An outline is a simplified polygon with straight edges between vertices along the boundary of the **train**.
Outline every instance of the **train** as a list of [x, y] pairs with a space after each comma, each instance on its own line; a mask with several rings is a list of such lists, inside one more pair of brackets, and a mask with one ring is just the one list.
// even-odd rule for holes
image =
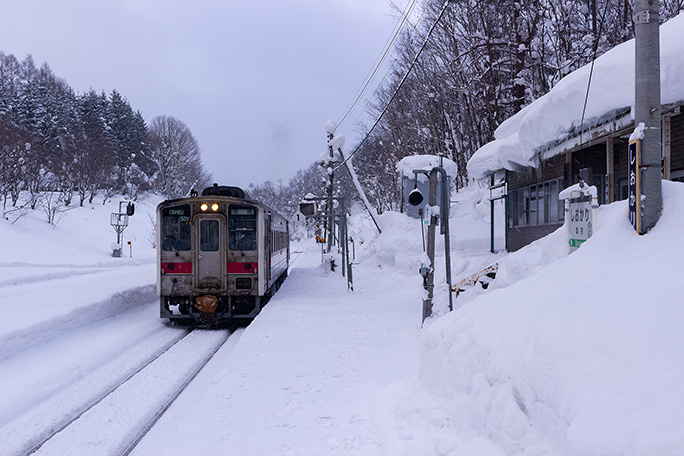
[[157, 206], [157, 290], [160, 300], [160, 317], [181, 326], [197, 325], [214, 326], [231, 322], [249, 322], [255, 318], [287, 277], [290, 258], [289, 227], [287, 219], [262, 203], [248, 199], [241, 188], [214, 184], [200, 193], [192, 191], [189, 197], [164, 201]]

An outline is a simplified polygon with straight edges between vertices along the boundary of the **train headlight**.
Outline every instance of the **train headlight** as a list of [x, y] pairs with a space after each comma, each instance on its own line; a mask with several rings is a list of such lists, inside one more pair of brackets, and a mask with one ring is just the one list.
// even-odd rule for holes
[[200, 207], [201, 211], [203, 211], [203, 212], [207, 210], [208, 209], [208, 205], [206, 203], [202, 203]]
[[213, 203], [211, 207], [212, 211], [216, 212], [219, 208], [219, 205], [217, 203]]

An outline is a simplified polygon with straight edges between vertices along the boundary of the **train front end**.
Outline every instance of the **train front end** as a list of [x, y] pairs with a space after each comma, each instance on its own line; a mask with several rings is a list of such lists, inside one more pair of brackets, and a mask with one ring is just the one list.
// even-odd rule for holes
[[262, 235], [259, 228], [263, 212], [258, 204], [245, 200], [243, 191], [229, 191], [222, 187], [205, 190], [200, 196], [162, 202], [157, 209], [158, 233], [158, 269], [157, 286], [160, 299], [160, 316], [181, 325], [187, 324], [211, 326], [237, 319], [251, 320], [260, 312], [261, 300], [259, 293], [259, 269], [260, 248], [258, 240]]

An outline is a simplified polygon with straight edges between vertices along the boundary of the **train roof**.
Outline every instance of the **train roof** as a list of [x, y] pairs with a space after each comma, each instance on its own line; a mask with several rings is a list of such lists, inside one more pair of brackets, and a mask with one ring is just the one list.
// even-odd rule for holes
[[214, 184], [212, 187], [208, 187], [203, 190], [201, 194], [203, 196], [224, 196], [245, 199], [246, 196], [244, 190], [238, 187], [232, 186], [219, 186], [218, 184]]
[[244, 201], [244, 203], [259, 206], [264, 209], [280, 216], [283, 216], [268, 206], [256, 200], [247, 199], [247, 196], [245, 192], [242, 188], [234, 186], [221, 186], [215, 184], [211, 187], [205, 188], [199, 196], [195, 190], [191, 191], [191, 195], [187, 197], [165, 200], [160, 203], [157, 207], [158, 209], [169, 204], [177, 204], [181, 202], [187, 202], [196, 200], [199, 198], [208, 196], [211, 197], [225, 197]]

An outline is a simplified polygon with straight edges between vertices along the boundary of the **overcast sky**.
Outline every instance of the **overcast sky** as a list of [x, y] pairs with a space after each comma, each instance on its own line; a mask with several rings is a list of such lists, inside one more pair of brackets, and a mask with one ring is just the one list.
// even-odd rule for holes
[[[47, 62], [57, 76], [62, 77], [79, 93], [92, 89], [109, 93], [116, 88], [149, 122], [157, 115], [170, 115], [184, 122], [192, 131], [202, 149], [205, 166], [220, 184], [246, 186], [251, 183], [282, 179], [286, 183], [299, 169], [308, 167], [325, 149], [325, 122], [343, 114], [383, 48], [397, 22], [399, 13], [385, 0], [0, 0], [0, 50], [21, 60], [31, 53], [37, 65]], [[409, 0], [393, 0], [400, 10]], [[347, 147], [353, 140], [351, 132], [347, 136]]]

